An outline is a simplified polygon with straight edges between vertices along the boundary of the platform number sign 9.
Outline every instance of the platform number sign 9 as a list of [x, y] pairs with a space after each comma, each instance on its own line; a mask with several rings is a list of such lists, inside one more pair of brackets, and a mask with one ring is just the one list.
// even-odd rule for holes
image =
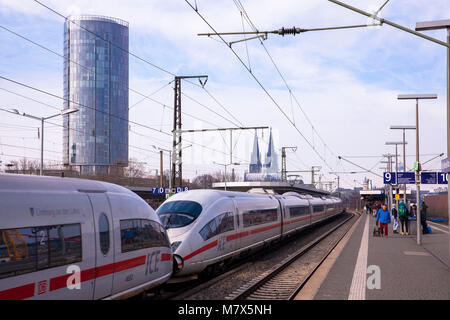
[[384, 172], [383, 175], [384, 184], [395, 184], [396, 182], [396, 176], [394, 172]]

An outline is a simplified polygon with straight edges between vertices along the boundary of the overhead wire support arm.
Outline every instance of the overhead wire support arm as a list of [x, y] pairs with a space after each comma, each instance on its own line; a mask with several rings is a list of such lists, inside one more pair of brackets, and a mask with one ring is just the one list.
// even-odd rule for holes
[[367, 172], [369, 172], [379, 177], [383, 177], [382, 176], [372, 171], [358, 165], [340, 156], [337, 157], [341, 160], [343, 160], [350, 163], [351, 164], [352, 164], [366, 171]]
[[320, 31], [335, 30], [346, 29], [367, 27], [374, 26], [379, 26], [383, 24], [381, 23], [379, 24], [366, 24], [356, 25], [342, 26], [332, 27], [312, 28], [306, 29], [293, 27], [291, 28], [282, 28], [277, 30], [267, 31], [258, 31], [236, 32], [228, 32], [206, 33], [199, 33], [198, 36], [223, 36], [246, 35], [256, 35], [250, 38], [245, 38], [240, 40], [229, 42], [228, 44], [231, 48], [232, 44], [260, 38], [267, 40], [269, 34], [275, 34], [283, 36], [288, 35], [294, 35], [311, 31]]
[[450, 44], [444, 42], [434, 38], [428, 36], [422, 33], [413, 30], [402, 26], [388, 20], [379, 17], [375, 14], [372, 14], [354, 7], [340, 1], [334, 0], [327, 0], [329, 1], [346, 8], [361, 14], [378, 21], [382, 24], [386, 23], [387, 24], [393, 27], [404, 31], [415, 35], [436, 43], [444, 46], [450, 48]]

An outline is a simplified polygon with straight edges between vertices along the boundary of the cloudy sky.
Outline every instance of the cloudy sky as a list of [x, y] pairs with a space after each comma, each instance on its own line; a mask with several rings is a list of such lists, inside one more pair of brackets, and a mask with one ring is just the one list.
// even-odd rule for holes
[[[242, 64], [228, 46], [217, 37], [198, 37], [198, 33], [213, 32], [201, 17], [183, 0], [78, 1], [42, 0], [44, 4], [65, 16], [87, 14], [110, 16], [128, 21], [130, 25], [130, 52], [144, 60], [130, 57], [130, 120], [137, 123], [130, 126], [129, 156], [145, 163], [148, 170], [159, 168], [159, 156], [151, 145], [171, 149], [172, 110], [173, 102], [173, 75], [209, 75], [205, 90], [188, 82], [182, 83], [183, 97], [183, 129], [192, 129], [243, 126], [272, 126], [277, 150], [284, 146], [297, 146], [297, 152], [288, 152], [287, 170], [307, 170], [312, 166], [321, 166], [324, 182], [336, 179], [329, 172], [362, 171], [358, 168], [338, 158], [338, 154], [381, 175], [381, 154], [396, 152], [394, 147], [385, 145], [385, 141], [402, 141], [401, 131], [389, 129], [390, 125], [415, 125], [415, 101], [397, 101], [397, 94], [416, 93], [436, 93], [439, 99], [420, 102], [420, 152], [422, 162], [446, 151], [446, 51], [444, 47], [388, 26], [344, 30], [309, 32], [294, 36], [269, 35], [263, 46], [258, 39], [231, 45], [246, 67]], [[63, 59], [43, 47], [62, 55], [64, 19], [33, 0], [0, 0], [0, 76], [5, 77], [62, 96], [63, 88]], [[271, 30], [287, 27], [312, 28], [374, 23], [369, 19], [325, 0], [240, 0], [219, 0], [215, 1], [189, 0], [217, 32], [250, 31], [251, 27], [241, 13], [242, 6], [257, 30]], [[224, 169], [212, 162], [229, 163], [229, 134], [204, 133], [184, 135], [184, 176], [190, 178], [198, 174]], [[4, 164], [13, 159], [39, 158], [38, 122], [0, 111], [0, 159]], [[450, 3], [446, 0], [391, 0], [380, 13], [381, 17], [413, 29], [418, 21], [449, 19]], [[0, 109], [14, 108], [39, 116], [49, 116], [62, 106], [62, 101], [0, 78]], [[62, 157], [62, 119], [56, 118], [49, 121], [45, 131], [45, 159], [60, 164]], [[242, 163], [234, 168], [242, 174], [247, 168], [253, 141], [253, 130], [233, 133], [233, 161]], [[345, 187], [360, 186], [365, 176], [372, 179], [375, 185], [382, 186], [382, 179], [372, 174], [346, 174], [341, 175], [341, 185]], [[374, 13], [386, 0], [345, 0], [349, 4]], [[407, 168], [411, 167], [415, 159], [415, 133], [411, 130], [407, 135]], [[268, 131], [258, 130], [261, 150], [266, 152]], [[440, 158], [425, 164], [424, 169], [440, 169]], [[445, 30], [426, 33], [441, 40], [445, 40]], [[310, 182], [310, 173], [301, 173], [306, 183]], [[238, 40], [243, 37], [224, 37], [227, 42]], [[148, 95], [156, 92], [149, 100], [134, 92]], [[3, 28], [36, 42], [31, 43]]]

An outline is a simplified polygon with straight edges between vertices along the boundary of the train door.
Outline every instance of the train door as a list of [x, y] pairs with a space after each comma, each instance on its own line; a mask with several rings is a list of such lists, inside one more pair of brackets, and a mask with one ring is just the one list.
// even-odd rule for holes
[[100, 299], [111, 295], [112, 291], [114, 272], [113, 224], [112, 220], [112, 216], [109, 203], [105, 193], [88, 193], [93, 209], [95, 237], [95, 254], [96, 268], [94, 290], [94, 299]]
[[232, 241], [233, 245], [233, 251], [239, 250], [241, 248], [242, 244], [241, 245], [243, 232], [242, 218], [240, 213], [235, 199], [233, 199], [231, 205], [232, 205], [235, 218], [235, 231], [233, 236], [231, 236]]

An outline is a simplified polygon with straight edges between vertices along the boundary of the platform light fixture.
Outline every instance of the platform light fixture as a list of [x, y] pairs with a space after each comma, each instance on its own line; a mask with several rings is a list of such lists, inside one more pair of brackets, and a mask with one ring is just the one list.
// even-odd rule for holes
[[15, 109], [9, 109], [8, 112], [18, 115], [37, 120], [41, 121], [41, 147], [40, 149], [41, 153], [40, 174], [42, 177], [43, 173], [43, 161], [44, 139], [44, 121], [58, 116], [68, 115], [76, 112], [80, 110], [76, 109], [70, 108], [62, 110], [58, 113], [51, 116], [45, 117], [39, 117], [28, 114], [24, 112], [20, 112], [19, 110], [14, 108]]
[[398, 94], [398, 100], [416, 100], [416, 160], [417, 165], [416, 176], [416, 186], [417, 190], [416, 193], [417, 200], [416, 198], [417, 206], [416, 220], [417, 228], [417, 244], [421, 246], [422, 240], [422, 234], [420, 230], [420, 173], [419, 152], [419, 100], [437, 99], [437, 94]]

